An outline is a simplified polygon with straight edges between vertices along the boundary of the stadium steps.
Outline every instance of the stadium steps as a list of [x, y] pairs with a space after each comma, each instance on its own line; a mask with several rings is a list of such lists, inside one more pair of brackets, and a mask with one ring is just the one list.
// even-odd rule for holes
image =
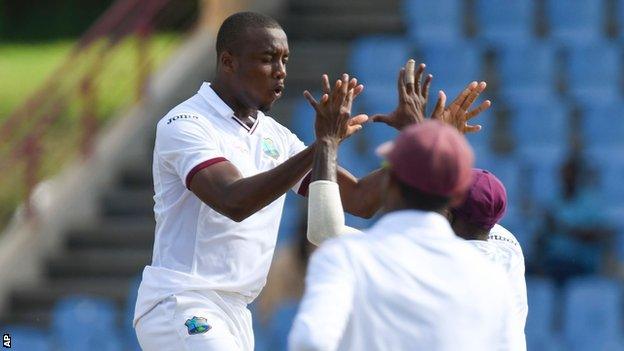
[[50, 259], [47, 268], [47, 276], [53, 278], [60, 278], [64, 277], [71, 278], [88, 278], [93, 276], [102, 277], [123, 277], [132, 278], [151, 258], [152, 250], [143, 248], [139, 249], [116, 248], [110, 249], [98, 249], [90, 249], [72, 250], [62, 255]]
[[153, 214], [153, 189], [148, 187], [140, 188], [120, 188], [113, 189], [103, 196], [102, 211], [103, 215], [120, 216], [138, 215], [145, 216], [149, 216]]
[[403, 32], [405, 29], [400, 12], [399, 0], [376, 1], [372, 0], [339, 0], [335, 1], [327, 0], [316, 1], [312, 0], [290, 0], [289, 5], [289, 12], [280, 20], [288, 34], [290, 40], [350, 40], [362, 35], [380, 33]]
[[72, 229], [68, 235], [67, 247], [70, 249], [95, 249], [99, 248], [104, 249], [143, 249], [151, 247], [153, 243], [155, 223], [153, 217], [147, 217], [143, 220], [139, 220], [135, 218], [123, 218], [111, 219], [104, 221], [93, 227]]

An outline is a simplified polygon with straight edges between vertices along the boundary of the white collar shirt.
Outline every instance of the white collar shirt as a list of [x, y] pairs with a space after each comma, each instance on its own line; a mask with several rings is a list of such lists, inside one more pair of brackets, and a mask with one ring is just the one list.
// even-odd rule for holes
[[[273, 119], [259, 111], [252, 126], [248, 126], [235, 117], [233, 111], [215, 92], [208, 83], [204, 83], [197, 94], [175, 107], [158, 122], [153, 157], [153, 170], [156, 229], [152, 263], [144, 269], [135, 311], [135, 322], [158, 302], [170, 295], [187, 290], [216, 290], [235, 294], [248, 303], [256, 297], [264, 286], [274, 251], [285, 195], [279, 198], [242, 222], [238, 223], [220, 214], [205, 204], [188, 189], [191, 179], [197, 172], [218, 162], [227, 160], [237, 167], [243, 177], [249, 177], [273, 168], [304, 149], [305, 145], [292, 133]], [[299, 183], [292, 190], [298, 190]]]
[[456, 237], [446, 218], [436, 213], [409, 210], [387, 213], [370, 229], [360, 236], [343, 236], [326, 241], [311, 257], [306, 278], [306, 290], [289, 337], [290, 350], [465, 350], [514, 350], [514, 332], [510, 310], [509, 284], [502, 270], [489, 262], [481, 253], [464, 240]]
[[520, 245], [514, 235], [501, 225], [497, 224], [490, 230], [487, 241], [479, 240], [469, 240], [468, 242], [476, 247], [485, 254], [488, 259], [502, 268], [506, 272], [509, 279], [513, 300], [513, 310], [519, 330], [524, 334], [524, 329], [528, 312], [528, 307], [525, 274], [525, 265], [523, 253]]

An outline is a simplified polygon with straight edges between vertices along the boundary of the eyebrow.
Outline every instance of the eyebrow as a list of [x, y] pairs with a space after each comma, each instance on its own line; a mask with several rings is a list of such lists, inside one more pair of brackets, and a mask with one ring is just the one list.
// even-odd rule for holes
[[[278, 52], [278, 49], [276, 47], [272, 47], [269, 49], [267, 49], [262, 52], [263, 55], [272, 55]], [[286, 50], [285, 53], [286, 56], [288, 56], [290, 52], [288, 51], [290, 50]]]

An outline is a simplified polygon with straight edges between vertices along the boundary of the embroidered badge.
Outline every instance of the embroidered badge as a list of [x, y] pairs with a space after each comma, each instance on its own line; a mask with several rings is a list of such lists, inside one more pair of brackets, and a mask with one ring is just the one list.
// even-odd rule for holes
[[263, 138], [261, 144], [263, 152], [268, 156], [273, 158], [276, 159], [280, 156], [279, 152], [275, 146], [274, 142], [269, 138]]
[[186, 320], [185, 325], [188, 329], [189, 336], [190, 335], [194, 335], [204, 333], [210, 330], [212, 328], [211, 327], [207, 322], [206, 318], [194, 316], [190, 319]]

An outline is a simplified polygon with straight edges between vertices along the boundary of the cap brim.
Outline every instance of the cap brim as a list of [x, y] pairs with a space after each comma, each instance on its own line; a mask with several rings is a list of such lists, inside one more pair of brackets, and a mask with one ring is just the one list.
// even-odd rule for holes
[[388, 156], [392, 151], [394, 147], [394, 141], [387, 141], [378, 146], [375, 151], [375, 154], [380, 157], [386, 159]]

